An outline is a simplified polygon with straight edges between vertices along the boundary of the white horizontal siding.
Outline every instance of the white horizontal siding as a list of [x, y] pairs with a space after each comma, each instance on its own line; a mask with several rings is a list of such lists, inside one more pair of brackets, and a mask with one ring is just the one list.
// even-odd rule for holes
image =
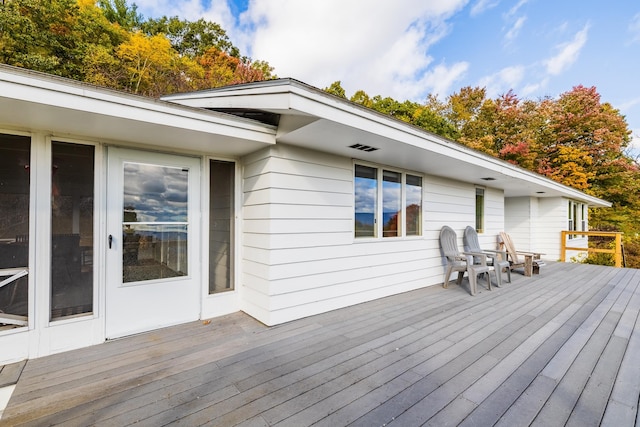
[[518, 197], [514, 198], [505, 198], [505, 230], [511, 237], [515, 245], [517, 250], [536, 250], [532, 246], [531, 238], [532, 230], [531, 222], [532, 208], [531, 204], [532, 200], [530, 197]]
[[[567, 199], [558, 197], [552, 198], [537, 198], [521, 197], [519, 198], [509, 198], [505, 200], [505, 229], [511, 236], [518, 251], [534, 251], [542, 253], [542, 258], [551, 261], [556, 261], [560, 259], [561, 231], [568, 228], [568, 206]], [[587, 247], [587, 238], [572, 239], [567, 241], [570, 246], [581, 247]], [[567, 259], [577, 256], [582, 252], [572, 251], [567, 253]]]
[[[274, 324], [425, 286], [442, 283], [443, 265], [438, 237], [442, 225], [449, 225], [459, 233], [459, 244], [462, 249], [462, 229], [475, 223], [475, 187], [471, 184], [425, 175], [423, 182], [423, 236], [397, 238], [355, 239], [353, 232], [354, 199], [353, 188], [353, 163], [350, 159], [278, 144], [244, 159], [243, 186], [243, 273], [240, 279], [248, 297], [243, 309], [267, 324]], [[501, 191], [487, 190], [486, 214], [488, 229], [493, 231], [502, 228], [504, 205]]]
[[562, 198], [541, 198], [539, 202], [539, 215], [536, 221], [536, 246], [539, 251], [545, 253], [546, 259], [555, 260], [560, 260], [561, 231], [567, 229], [568, 220], [567, 200]]
[[504, 230], [504, 217], [505, 213], [504, 194], [502, 190], [487, 188], [485, 191], [485, 223], [484, 232], [479, 234], [479, 241], [482, 248], [489, 249], [496, 249], [498, 241], [497, 238], [500, 232]]

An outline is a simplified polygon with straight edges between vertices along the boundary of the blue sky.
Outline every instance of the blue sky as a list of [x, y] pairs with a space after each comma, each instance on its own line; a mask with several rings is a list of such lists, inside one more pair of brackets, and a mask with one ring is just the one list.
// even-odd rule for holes
[[361, 88], [370, 95], [390, 96], [399, 100], [423, 101], [430, 92], [443, 98], [465, 86], [484, 86], [492, 98], [511, 89], [521, 98], [536, 99], [546, 96], [555, 97], [577, 85], [595, 86], [605, 102], [609, 102], [624, 114], [635, 137], [634, 144], [640, 146], [640, 2], [628, 0], [599, 1], [551, 0], [327, 0], [137, 0], [138, 9], [145, 17], [176, 16], [191, 20], [202, 17], [220, 24], [244, 55], [270, 62], [279, 77], [292, 77], [322, 89], [339, 79], [349, 96]]

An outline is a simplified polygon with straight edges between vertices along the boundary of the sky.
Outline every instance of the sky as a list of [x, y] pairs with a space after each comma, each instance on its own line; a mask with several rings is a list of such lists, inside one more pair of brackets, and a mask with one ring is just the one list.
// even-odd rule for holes
[[511, 0], [177, 0], [134, 0], [143, 17], [178, 16], [189, 21], [202, 18], [219, 23], [242, 55], [269, 62], [278, 77], [290, 77], [322, 89], [339, 80], [348, 97], [361, 89], [371, 96], [380, 95], [402, 101], [424, 102], [429, 93], [442, 99], [466, 86], [486, 87], [488, 96], [494, 97], [512, 90], [520, 99], [554, 98], [578, 85], [597, 88], [603, 102], [608, 102], [625, 116], [634, 137], [633, 146], [640, 150], [640, 3], [636, 0]]

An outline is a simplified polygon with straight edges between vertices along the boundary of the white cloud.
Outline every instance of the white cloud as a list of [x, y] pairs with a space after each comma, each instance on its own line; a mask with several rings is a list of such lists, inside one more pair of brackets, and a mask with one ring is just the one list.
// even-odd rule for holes
[[512, 42], [519, 34], [527, 18], [524, 16], [521, 17], [520, 16], [507, 32], [505, 35], [505, 42], [508, 43]]
[[[449, 94], [451, 87], [455, 82], [463, 77], [469, 68], [469, 64], [465, 62], [454, 63], [450, 68], [443, 64], [437, 66], [423, 77], [417, 85], [420, 88], [428, 88], [427, 92], [442, 98]], [[406, 97], [410, 99], [417, 99], [417, 97]]]
[[[278, 76], [296, 78], [318, 87], [328, 87], [333, 81], [340, 80], [348, 95], [360, 89], [372, 95], [380, 95], [403, 99], [424, 98], [429, 88], [420, 85], [431, 83], [433, 88], [435, 84], [430, 77], [438, 70], [430, 68], [432, 59], [428, 52], [429, 48], [448, 34], [450, 28], [446, 20], [465, 5], [467, 0], [451, 0], [432, 2], [417, 0], [403, 0], [395, 2], [356, 0], [346, 2], [342, 0], [325, 0], [321, 2], [304, 2], [292, 0], [255, 0], [249, 3], [249, 8], [241, 17], [241, 26], [250, 37], [240, 49], [255, 59], [266, 59], [274, 68]], [[454, 64], [451, 69], [460, 75], [462, 65]]]
[[640, 13], [637, 13], [632, 19], [628, 27], [628, 30], [631, 34], [631, 43], [635, 43], [640, 42]]
[[632, 108], [640, 104], [640, 97], [637, 97], [626, 101], [619, 104], [617, 104], [616, 108], [623, 112]]
[[556, 55], [544, 61], [547, 73], [551, 75], [557, 75], [561, 73], [571, 66], [577, 59], [582, 49], [585, 45], [587, 41], [589, 28], [589, 23], [584, 28], [577, 33], [572, 41], [559, 46], [559, 53]]
[[476, 16], [490, 9], [494, 8], [499, 5], [499, 0], [478, 0], [474, 6], [472, 7], [470, 12], [471, 16]]
[[640, 129], [632, 129], [632, 136], [631, 134], [632, 139], [630, 143], [631, 147], [636, 150], [640, 150]]
[[524, 86], [520, 91], [520, 95], [523, 97], [527, 97], [533, 94], [540, 93], [547, 85], [549, 81], [548, 77], [538, 82], [534, 83], [530, 83]]
[[513, 16], [517, 14], [521, 7], [523, 7], [530, 0], [520, 0], [517, 4], [512, 7], [506, 14], [505, 17], [508, 18]]
[[[361, 89], [371, 95], [391, 96], [397, 99], [422, 100], [432, 90], [444, 95], [450, 86], [465, 73], [470, 65], [465, 62], [433, 66], [429, 48], [448, 35], [452, 28], [448, 20], [465, 6], [470, 0], [441, 0], [437, 1], [401, 0], [394, 2], [383, 0], [324, 0], [315, 2], [294, 0], [249, 0], [247, 9], [237, 18], [233, 16], [229, 5], [232, 0], [186, 0], [179, 2], [164, 0], [135, 0], [140, 12], [148, 17], [175, 16], [190, 20], [202, 18], [219, 23], [242, 54], [257, 60], [267, 60], [278, 76], [295, 78], [320, 88], [326, 87], [338, 79], [349, 95]], [[493, 7], [498, 3], [481, 0], [485, 7]]]
[[519, 65], [517, 66], [512, 66], [504, 68], [492, 75], [483, 77], [479, 82], [479, 86], [486, 88], [487, 94], [490, 98], [505, 93], [511, 89], [515, 89], [523, 80], [525, 73], [525, 67]]

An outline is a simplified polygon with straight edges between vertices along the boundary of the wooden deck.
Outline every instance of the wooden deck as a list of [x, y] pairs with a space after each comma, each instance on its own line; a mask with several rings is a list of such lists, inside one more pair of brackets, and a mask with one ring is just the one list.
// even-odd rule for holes
[[478, 296], [473, 297], [452, 283], [448, 290], [435, 286], [269, 328], [240, 313], [206, 322], [198, 322], [122, 339], [81, 350], [27, 361], [0, 425], [135, 425], [292, 426], [416, 426], [420, 425], [505, 426], [628, 426], [639, 425], [638, 404], [640, 393], [640, 270], [557, 263], [545, 266], [541, 275], [527, 278], [515, 273], [513, 283], [489, 292], [480, 283]]

